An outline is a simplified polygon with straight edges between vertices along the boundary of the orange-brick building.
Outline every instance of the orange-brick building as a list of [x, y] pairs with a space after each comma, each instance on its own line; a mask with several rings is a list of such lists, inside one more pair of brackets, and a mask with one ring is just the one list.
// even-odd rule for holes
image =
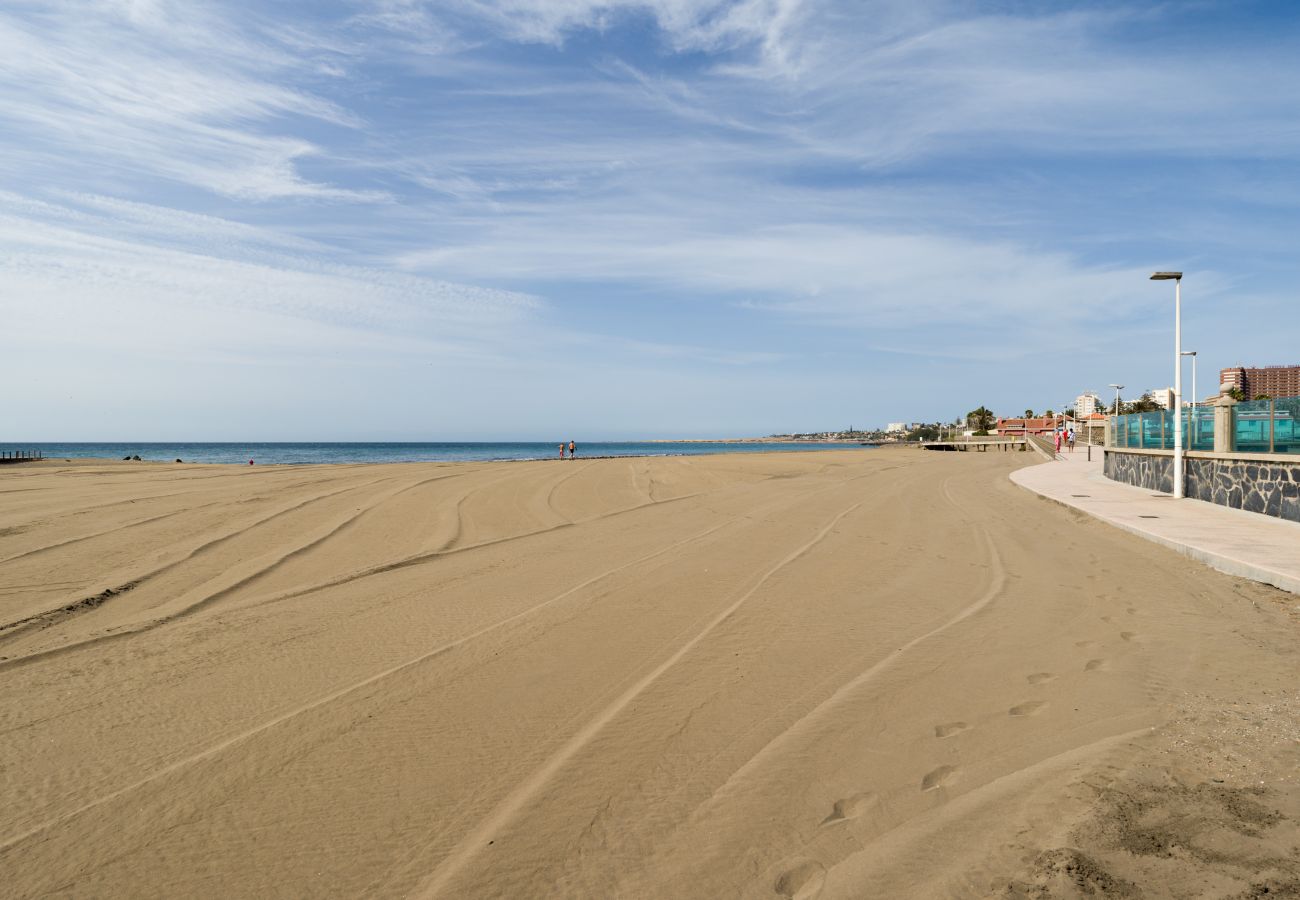
[[1016, 418], [1001, 418], [997, 420], [996, 431], [997, 435], [1022, 436], [1027, 433], [1039, 435], [1050, 434], [1060, 425], [1069, 426], [1074, 420], [1065, 416], [1046, 417]]

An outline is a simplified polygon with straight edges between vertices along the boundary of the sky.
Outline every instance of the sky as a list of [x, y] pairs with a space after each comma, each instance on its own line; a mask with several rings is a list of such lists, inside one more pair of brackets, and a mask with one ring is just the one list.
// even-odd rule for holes
[[1066, 406], [1084, 389], [1132, 394], [1173, 383], [1173, 283], [1147, 280], [1153, 270], [1183, 270], [1183, 347], [1198, 351], [1198, 393], [1212, 395], [1221, 366], [1298, 363], [1296, 283], [1300, 190], [1300, 12], [1291, 3], [1213, 2], [1130, 3], [765, 0], [336, 0], [219, 3], [202, 0], [6, 0], [0, 21], [0, 440], [580, 440], [747, 436], [953, 419], [982, 404], [1004, 414]]

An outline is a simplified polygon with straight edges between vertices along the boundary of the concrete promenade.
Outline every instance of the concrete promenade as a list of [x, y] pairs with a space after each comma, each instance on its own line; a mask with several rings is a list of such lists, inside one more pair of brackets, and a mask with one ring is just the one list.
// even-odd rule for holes
[[1090, 463], [1087, 459], [1087, 447], [1078, 445], [1072, 455], [1066, 451], [1054, 461], [1017, 470], [1010, 476], [1015, 483], [1047, 498], [1082, 511], [1108, 523], [1168, 547], [1225, 573], [1262, 582], [1300, 595], [1300, 524], [1190, 499], [1174, 500], [1172, 496], [1111, 481], [1102, 474], [1102, 449], [1094, 446]]

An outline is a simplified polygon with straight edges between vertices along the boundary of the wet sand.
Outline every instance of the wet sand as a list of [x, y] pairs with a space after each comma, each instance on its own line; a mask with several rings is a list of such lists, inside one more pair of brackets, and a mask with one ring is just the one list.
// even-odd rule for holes
[[1232, 897], [1300, 889], [1300, 598], [1222, 575], [1025, 492], [1006, 479], [1030, 454], [949, 454], [886, 449], [609, 460], [249, 468], [163, 464], [34, 464], [0, 470], [0, 875], [6, 896], [139, 897]]

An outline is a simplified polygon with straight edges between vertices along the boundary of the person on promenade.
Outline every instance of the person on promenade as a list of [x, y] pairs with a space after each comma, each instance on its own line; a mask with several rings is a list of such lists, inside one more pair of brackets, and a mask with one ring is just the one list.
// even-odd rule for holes
[[1075, 431], [1071, 428], [1068, 432], [1067, 438], [1068, 442], [1068, 449], [1071, 454], [1074, 449], [1076, 437]]
[[1054, 450], [1056, 455], [1060, 454], [1062, 442], [1062, 436], [1061, 431], [1058, 429], [1054, 431]]
[[576, 451], [576, 444], [571, 440], [568, 446], [569, 456], [570, 460], [574, 458]]

